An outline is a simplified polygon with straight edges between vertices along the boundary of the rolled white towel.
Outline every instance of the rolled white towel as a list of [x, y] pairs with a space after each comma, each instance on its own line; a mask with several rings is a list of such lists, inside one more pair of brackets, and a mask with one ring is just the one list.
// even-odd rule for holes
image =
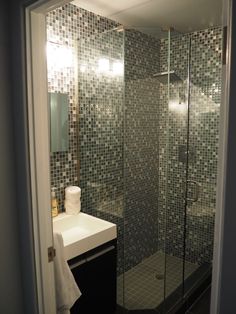
[[81, 205], [80, 201], [75, 202], [71, 202], [71, 201], [66, 199], [64, 203], [65, 210], [66, 214], [75, 215], [79, 214], [79, 213], [81, 209]]
[[65, 198], [65, 202], [70, 203], [68, 204], [75, 205], [80, 204], [80, 197], [79, 199], [75, 199]]
[[65, 198], [66, 200], [70, 200], [74, 202], [77, 201], [79, 201], [81, 196], [81, 189], [77, 186], [68, 186], [65, 190]]

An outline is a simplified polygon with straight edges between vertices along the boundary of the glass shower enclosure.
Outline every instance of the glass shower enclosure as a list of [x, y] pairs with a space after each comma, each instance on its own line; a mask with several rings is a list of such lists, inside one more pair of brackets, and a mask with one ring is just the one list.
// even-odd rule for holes
[[130, 311], [140, 310], [151, 310], [155, 313], [165, 313], [188, 295], [189, 291], [210, 274], [213, 246], [214, 221], [216, 197], [216, 182], [220, 100], [221, 94], [221, 28], [208, 29], [191, 33], [181, 34], [170, 29], [167, 31], [124, 27], [115, 23], [104, 31], [78, 41], [79, 129], [80, 186], [83, 190], [83, 205], [87, 212], [117, 224], [118, 231], [117, 286], [117, 305]]
[[157, 43], [152, 38], [132, 28], [124, 31], [125, 62], [124, 82], [125, 80], [124, 144], [124, 273], [117, 279], [123, 282], [123, 306], [130, 311], [151, 309], [155, 312], [165, 313], [178, 303], [184, 300], [194, 288], [198, 287], [203, 279], [209, 279], [212, 259], [216, 194], [217, 159], [221, 86], [221, 29], [217, 28], [186, 34], [179, 34], [170, 29]]

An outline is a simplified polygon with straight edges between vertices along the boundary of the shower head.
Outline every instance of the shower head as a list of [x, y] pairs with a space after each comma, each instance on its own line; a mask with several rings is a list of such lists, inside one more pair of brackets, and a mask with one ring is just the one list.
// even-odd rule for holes
[[101, 33], [102, 34], [112, 32], [114, 31], [119, 32], [123, 32], [125, 30], [125, 26], [123, 25], [118, 25], [118, 26], [111, 29], [106, 30]]
[[118, 26], [112, 30], [116, 30], [118, 32], [123, 32], [125, 30], [125, 26], [124, 25], [120, 25]]
[[171, 71], [167, 72], [155, 73], [153, 76], [157, 78], [162, 84], [167, 84], [168, 82], [168, 73], [170, 77], [169, 79], [170, 83], [176, 82], [178, 81], [182, 81], [182, 80], [174, 71]]
[[161, 31], [164, 32], [170, 32], [168, 31], [173, 32], [175, 31], [174, 27], [168, 26], [161, 26]]

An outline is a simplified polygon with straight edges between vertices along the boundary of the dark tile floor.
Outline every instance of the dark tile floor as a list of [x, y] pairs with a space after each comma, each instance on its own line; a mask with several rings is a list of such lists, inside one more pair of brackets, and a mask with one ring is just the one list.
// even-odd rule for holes
[[[206, 289], [202, 294], [194, 303], [189, 310], [184, 313], [186, 314], [210, 314], [210, 303], [211, 291], [211, 287], [210, 287]], [[126, 314], [129, 312], [120, 307], [121, 306], [117, 306], [117, 311], [113, 314]], [[151, 310], [147, 311], [141, 311], [143, 310], [139, 311], [130, 311], [135, 314], [141, 313], [139, 314], [146, 314], [152, 313], [156, 312]]]
[[186, 313], [187, 314], [209, 314], [210, 312], [210, 301], [211, 293], [211, 289], [209, 286], [203, 293], [195, 302], [192, 306]]

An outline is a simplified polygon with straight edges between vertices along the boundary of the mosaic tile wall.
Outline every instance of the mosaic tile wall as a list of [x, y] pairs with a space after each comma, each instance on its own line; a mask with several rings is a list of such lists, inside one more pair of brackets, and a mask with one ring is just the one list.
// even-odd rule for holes
[[[187, 212], [186, 243], [186, 260], [199, 264], [212, 261], [216, 194], [217, 158], [219, 134], [219, 115], [221, 92], [221, 49], [222, 33], [220, 28], [215, 28], [184, 35], [176, 36], [171, 39], [171, 55], [170, 68], [175, 71], [181, 78], [183, 82], [176, 82], [170, 85], [170, 103], [168, 109], [167, 96], [167, 86], [162, 86], [160, 93], [161, 100], [160, 109], [160, 139], [159, 208], [159, 248], [164, 249], [165, 245], [165, 231], [166, 233], [166, 247], [167, 253], [181, 257], [183, 256], [183, 248], [184, 200], [186, 172], [186, 164], [184, 155], [187, 145], [187, 71], [190, 40], [191, 38], [190, 59], [190, 72], [191, 78], [190, 95], [189, 148], [190, 153], [189, 158], [188, 179], [197, 181], [201, 187], [198, 202], [188, 201]], [[167, 40], [161, 40], [161, 70], [167, 70]], [[188, 196], [192, 197], [195, 192], [195, 185], [189, 181], [188, 188]], [[165, 220], [167, 225], [165, 230]]]
[[[64, 93], [68, 94], [70, 103], [69, 110], [69, 150], [66, 152], [61, 152], [51, 153], [50, 159], [51, 161], [51, 186], [56, 188], [56, 196], [59, 202], [59, 207], [60, 211], [64, 211], [64, 190], [67, 185], [79, 185], [78, 176], [79, 172], [78, 157], [78, 77], [77, 69], [78, 53], [78, 45], [86, 38], [92, 38], [97, 33], [101, 33], [110, 28], [115, 27], [117, 23], [79, 8], [71, 4], [66, 5], [48, 13], [47, 18], [47, 39], [49, 43], [50, 52], [54, 51], [53, 57], [48, 60], [48, 91]], [[62, 53], [67, 53], [66, 60], [71, 59], [71, 62], [65, 62]]]
[[[97, 211], [113, 214], [117, 216], [122, 216], [123, 212], [123, 106], [124, 102], [123, 65], [124, 58], [123, 53], [124, 49], [123, 45], [123, 33], [111, 30], [98, 34], [79, 41], [78, 53], [79, 67], [79, 149], [80, 171], [80, 184], [83, 191], [82, 202], [84, 210], [91, 213]], [[114, 72], [114, 63], [120, 68], [120, 72]]]
[[[47, 30], [47, 34], [48, 48], [53, 56], [48, 61], [48, 91], [53, 92], [66, 93], [69, 97], [69, 149], [65, 152], [53, 152], [50, 156], [51, 178], [51, 187], [56, 187], [56, 197], [59, 203], [59, 210], [64, 211], [64, 190], [69, 185], [78, 185], [78, 160], [77, 137], [77, 102], [76, 66], [77, 52], [75, 48], [76, 38], [75, 30], [78, 22], [77, 16], [73, 10], [72, 6], [68, 5], [66, 6], [52, 11], [46, 16]], [[67, 53], [67, 62], [63, 62], [61, 56], [62, 53]]]
[[152, 75], [159, 72], [160, 64], [160, 48], [159, 41], [150, 36], [144, 34], [133, 30], [126, 30], [125, 35], [125, 114], [124, 137], [124, 204], [125, 232], [124, 236], [125, 252], [125, 270], [129, 269], [158, 250], [158, 172], [158, 113], [159, 85]]
[[[123, 269], [123, 149], [123, 67], [123, 33], [111, 31], [117, 23], [77, 7], [69, 4], [50, 12], [47, 16], [47, 37], [49, 42], [59, 44], [53, 49], [67, 48], [72, 51], [73, 59], [73, 64], [58, 68], [58, 63], [48, 67], [48, 82], [49, 92], [55, 92], [68, 93], [70, 98], [69, 119], [70, 130], [69, 139], [69, 152], [59, 152], [51, 154], [51, 186], [57, 188], [56, 196], [59, 200], [60, 210], [64, 211], [64, 190], [67, 185], [79, 185], [82, 190], [82, 211], [101, 217], [117, 224], [118, 230], [118, 273], [122, 273]], [[105, 69], [109, 60], [109, 69]]]
[[217, 156], [221, 66], [221, 29], [212, 29], [173, 37], [171, 41], [171, 67], [182, 78], [182, 82], [172, 83], [170, 87], [170, 106], [168, 106], [167, 87], [153, 77], [154, 73], [167, 70], [167, 39], [158, 40], [134, 30], [114, 31], [117, 23], [69, 4], [47, 14], [47, 34], [53, 48], [60, 55], [60, 46], [71, 56], [71, 62], [62, 63], [59, 68], [52, 64], [49, 68], [49, 91], [67, 93], [70, 99], [69, 122], [69, 152], [51, 153], [51, 185], [57, 188], [60, 210], [63, 210], [64, 188], [70, 184], [79, 185], [82, 189], [82, 211], [89, 213], [116, 223], [118, 227], [118, 274], [123, 272], [123, 256], [125, 256], [125, 271], [158, 250], [165, 250], [165, 229], [167, 253], [182, 257], [183, 248], [184, 199], [186, 168], [183, 157], [187, 142], [187, 68], [190, 37], [192, 43], [191, 54], [190, 143], [189, 178], [196, 180], [201, 184], [201, 193], [198, 203], [188, 205], [186, 255], [188, 260], [199, 263], [212, 260]]

